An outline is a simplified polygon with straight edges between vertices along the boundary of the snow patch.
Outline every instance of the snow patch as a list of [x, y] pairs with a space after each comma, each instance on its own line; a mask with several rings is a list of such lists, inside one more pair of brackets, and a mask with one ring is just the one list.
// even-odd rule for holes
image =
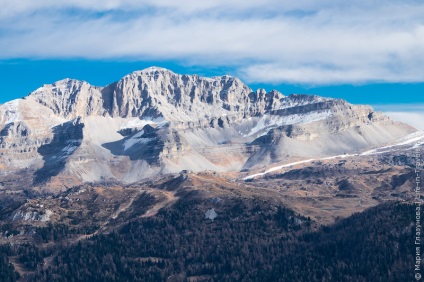
[[294, 165], [300, 164], [307, 163], [314, 161], [314, 159], [310, 159], [306, 160], [290, 163], [283, 165], [271, 168], [262, 173], [259, 173], [247, 176], [248, 177], [243, 178], [243, 180], [247, 180], [252, 179], [259, 176], [263, 176], [269, 173], [280, 170], [283, 168], [290, 167]]
[[16, 99], [6, 103], [1, 106], [3, 108], [2, 111], [3, 112], [2, 117], [2, 123], [7, 124], [20, 121], [19, 108], [20, 99]]
[[130, 138], [125, 141], [123, 145], [125, 151], [137, 144], [146, 144], [155, 139], [156, 138], [142, 138], [142, 136], [144, 133], [144, 131], [142, 130]]
[[79, 146], [71, 145], [71, 144], [62, 149], [62, 152], [66, 155], [68, 156], [72, 154], [78, 147]]
[[42, 86], [38, 88], [34, 91], [31, 93], [36, 93], [43, 92], [44, 88], [43, 86]]
[[142, 128], [146, 125], [153, 125], [159, 127], [159, 128], [164, 126], [168, 124], [169, 122], [164, 119], [163, 117], [157, 118], [150, 118], [149, 117], [142, 119], [136, 118], [128, 120], [128, 121], [121, 125], [121, 130], [124, 129], [138, 128]]
[[414, 133], [413, 133], [402, 138], [397, 141], [398, 143], [374, 149], [364, 152], [360, 154], [361, 156], [368, 155], [390, 152], [393, 147], [401, 146], [410, 144], [412, 143], [416, 143], [414, 146], [415, 149], [420, 143], [417, 143], [417, 142], [421, 140], [424, 140], [424, 133], [423, 131], [419, 131]]
[[312, 112], [305, 114], [296, 114], [284, 116], [272, 115], [266, 114], [261, 117], [255, 127], [251, 129], [251, 130], [245, 137], [251, 136], [263, 130], [267, 130], [281, 126], [285, 125], [300, 124], [305, 124], [323, 120], [327, 118], [332, 116], [334, 114], [329, 110], [324, 111], [318, 111]]
[[314, 101], [311, 101], [307, 99], [300, 100], [302, 101], [292, 99], [289, 95], [289, 97], [285, 97], [285, 98], [281, 100], [281, 104], [279, 108], [280, 109], [284, 109], [312, 104], [322, 102], [329, 100], [329, 99], [323, 97], [315, 96], [314, 97]]

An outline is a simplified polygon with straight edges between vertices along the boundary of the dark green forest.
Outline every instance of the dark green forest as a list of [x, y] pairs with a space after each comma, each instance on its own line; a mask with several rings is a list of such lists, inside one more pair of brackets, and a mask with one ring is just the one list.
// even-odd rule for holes
[[15, 271], [13, 266], [10, 262], [8, 258], [9, 255], [10, 257], [13, 253], [12, 248], [9, 247], [11, 246], [0, 246], [0, 273], [1, 281], [7, 282], [11, 281], [15, 281], [19, 278], [19, 274]]
[[[213, 221], [205, 217], [205, 200], [181, 200], [172, 207], [163, 209], [154, 217], [133, 220], [120, 229], [106, 235], [99, 235], [68, 246], [63, 245], [56, 251], [39, 250], [35, 244], [17, 247], [5, 246], [1, 248], [0, 267], [2, 281], [14, 281], [18, 278], [7, 258], [15, 254], [30, 269], [35, 270], [31, 281], [412, 281], [414, 277], [414, 206], [400, 203], [386, 203], [314, 231], [310, 220], [280, 206], [275, 206], [256, 199], [226, 199], [215, 205], [218, 216]], [[43, 230], [37, 239], [42, 241], [57, 240], [66, 237], [67, 228], [51, 225]], [[52, 261], [47, 267], [43, 266], [43, 258], [52, 256]]]

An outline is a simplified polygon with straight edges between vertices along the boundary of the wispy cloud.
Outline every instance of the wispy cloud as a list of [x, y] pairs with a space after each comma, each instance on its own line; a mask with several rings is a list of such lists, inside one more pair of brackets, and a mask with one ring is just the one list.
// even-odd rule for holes
[[394, 120], [406, 123], [420, 130], [424, 130], [424, 104], [419, 103], [415, 104], [392, 104], [378, 105], [374, 105], [374, 109], [384, 112], [387, 115]]
[[199, 66], [210, 65], [232, 67], [248, 82], [294, 83], [318, 85], [325, 84], [379, 82], [424, 82], [424, 52], [424, 4], [420, 1], [385, 1], [384, 5], [377, 1], [319, 1], [235, 0], [231, 1], [215, 0], [194, 1], [148, 0], [144, 1], [126, 0], [72, 0], [64, 1], [44, 0], [40, 1], [26, 0], [15, 1], [3, 0], [0, 12], [0, 58], [83, 58], [94, 59], [175, 60], [188, 65]]
[[385, 112], [385, 114], [392, 118], [394, 120], [400, 121], [408, 124], [418, 129], [423, 130], [424, 130], [424, 113], [422, 112]]

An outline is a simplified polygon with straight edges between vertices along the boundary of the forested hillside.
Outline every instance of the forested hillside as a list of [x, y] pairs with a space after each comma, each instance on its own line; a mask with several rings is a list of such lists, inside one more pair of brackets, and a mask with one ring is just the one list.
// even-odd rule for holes
[[[204, 208], [209, 204], [200, 200], [180, 201], [171, 208], [161, 210], [157, 216], [135, 220], [127, 224], [121, 229], [107, 235], [99, 235], [87, 240], [82, 240], [57, 252], [47, 268], [41, 262], [35, 270], [33, 281], [411, 281], [413, 277], [414, 252], [413, 235], [414, 206], [398, 203], [387, 203], [340, 221], [332, 226], [323, 227], [311, 232], [311, 223], [308, 219], [296, 215], [292, 211], [257, 200], [226, 199], [225, 204], [217, 203], [217, 217], [213, 220], [205, 217]], [[6, 277], [7, 281], [15, 281], [16, 277], [5, 256], [10, 250], [4, 248], [1, 263], [2, 277]], [[28, 247], [16, 249], [21, 261], [31, 260], [40, 261], [37, 257], [43, 252]]]

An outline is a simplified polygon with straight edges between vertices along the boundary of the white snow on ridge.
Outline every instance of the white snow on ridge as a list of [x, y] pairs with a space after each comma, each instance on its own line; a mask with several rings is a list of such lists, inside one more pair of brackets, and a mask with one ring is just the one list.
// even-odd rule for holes
[[1, 107], [0, 109], [3, 108], [2, 111], [3, 113], [1, 117], [1, 122], [5, 124], [7, 124], [20, 121], [19, 112], [19, 105], [20, 99], [16, 99], [6, 103], [0, 106]]
[[136, 118], [128, 120], [127, 122], [122, 125], [120, 129], [135, 128], [142, 128], [146, 125], [154, 125], [160, 127], [164, 126], [164, 125], [168, 124], [168, 121], [161, 117], [162, 118], [148, 118], [142, 119]]
[[305, 114], [296, 114], [284, 116], [274, 115], [270, 115], [266, 114], [261, 117], [255, 127], [251, 129], [251, 130], [245, 137], [253, 135], [265, 129], [269, 129], [285, 125], [300, 124], [305, 124], [323, 120], [327, 118], [332, 116], [334, 114], [329, 110], [324, 111], [316, 111]]
[[285, 168], [300, 164], [309, 163], [315, 161], [323, 160], [327, 160], [339, 158], [345, 158], [349, 157], [358, 156], [357, 154], [343, 154], [341, 155], [327, 157], [319, 159], [309, 159], [295, 162], [286, 164], [271, 168], [262, 173], [259, 173], [247, 176], [248, 177], [243, 178], [243, 180], [246, 180], [254, 178], [258, 176], [262, 176], [269, 173]]
[[134, 145], [138, 143], [139, 142], [141, 137], [144, 133], [144, 131], [142, 130], [130, 138], [125, 141], [123, 145], [124, 146], [124, 150], [126, 150], [130, 148]]
[[44, 90], [44, 86], [42, 86], [38, 88], [34, 91], [31, 93], [35, 93], [42, 92]]
[[403, 138], [399, 140], [399, 143], [374, 149], [362, 153], [359, 155], [369, 155], [383, 153], [388, 152], [391, 150], [386, 150], [397, 146], [401, 146], [410, 144], [421, 140], [424, 139], [424, 133], [423, 131], [419, 131], [408, 135]]
[[280, 170], [280, 169], [288, 167], [299, 164], [308, 163], [313, 161], [316, 159], [307, 159], [309, 160], [305, 160], [291, 163], [275, 167], [269, 169], [262, 173], [259, 173], [247, 176], [248, 177], [243, 178], [243, 180], [247, 180], [252, 179], [258, 176], [262, 176], [272, 172]]
[[[71, 144], [62, 149], [63, 154], [67, 156], [72, 154], [78, 147], [79, 146], [71, 145]], [[80, 142], [82, 141], [81, 139]]]
[[269, 169], [264, 172], [250, 175], [242, 179], [247, 180], [252, 179], [259, 176], [263, 176], [269, 173], [273, 172], [289, 167], [300, 164], [309, 163], [315, 161], [327, 160], [340, 158], [344, 158], [358, 156], [362, 156], [376, 154], [380, 154], [392, 151], [391, 148], [416, 143], [412, 148], [416, 148], [424, 143], [424, 131], [419, 131], [414, 133], [413, 133], [404, 137], [399, 140], [399, 143], [367, 151], [360, 154], [345, 154], [333, 156], [317, 159], [309, 159], [295, 162], [273, 167]]
[[303, 106], [308, 104], [312, 104], [329, 100], [330, 99], [322, 97], [316, 96], [314, 98], [315, 100], [311, 102], [306, 99], [305, 99], [301, 101], [293, 101], [293, 99], [290, 99], [290, 96], [287, 97], [286, 96], [279, 108], [280, 109], [285, 109], [294, 107]]

